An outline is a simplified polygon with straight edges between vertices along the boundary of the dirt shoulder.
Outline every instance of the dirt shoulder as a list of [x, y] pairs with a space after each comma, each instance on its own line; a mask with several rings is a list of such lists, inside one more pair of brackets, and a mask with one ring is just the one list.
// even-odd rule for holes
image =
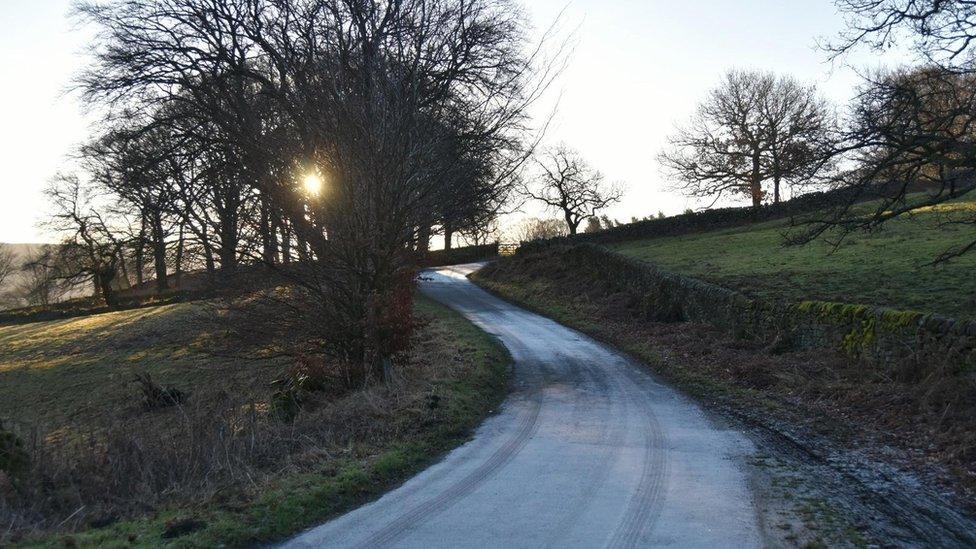
[[650, 322], [636, 316], [640, 297], [611, 290], [607, 282], [576, 268], [556, 250], [534, 255], [522, 254], [495, 262], [473, 276], [475, 282], [502, 296], [635, 355], [656, 373], [751, 434], [759, 449], [753, 470], [766, 513], [766, 529], [772, 539], [788, 545], [907, 545], [966, 546], [976, 542], [972, 492], [974, 405], [976, 397], [971, 376], [947, 378], [934, 371], [921, 379], [868, 368], [830, 350], [785, 352], [766, 342], [735, 339], [711, 327], [699, 324]]

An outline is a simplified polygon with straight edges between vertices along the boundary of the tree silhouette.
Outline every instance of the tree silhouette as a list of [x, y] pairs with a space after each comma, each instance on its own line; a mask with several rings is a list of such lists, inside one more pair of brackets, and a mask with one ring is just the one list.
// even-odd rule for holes
[[[79, 3], [78, 13], [101, 29], [93, 49], [95, 62], [78, 79], [86, 99], [100, 103], [114, 120], [127, 113], [173, 128], [199, 146], [199, 154], [184, 153], [177, 201], [183, 225], [207, 248], [216, 248], [221, 270], [231, 269], [241, 257], [275, 264], [280, 242], [290, 251], [293, 238], [303, 268], [282, 270], [306, 294], [295, 322], [320, 328], [325, 351], [362, 364], [374, 376], [403, 343], [410, 327], [409, 306], [418, 244], [435, 224], [456, 231], [492, 215], [534, 143], [528, 111], [558, 70], [540, 48], [528, 48], [525, 16], [507, 0], [368, 0], [362, 3], [339, 0], [119, 0]], [[304, 192], [300, 183], [309, 171], [322, 175], [326, 188], [317, 197]], [[279, 241], [280, 228], [287, 228], [287, 240]]]
[[[976, 14], [969, 3], [933, 0], [837, 0], [838, 9], [847, 16], [848, 26], [835, 43], [826, 45], [832, 56], [839, 57], [859, 47], [882, 51], [899, 42], [909, 44], [925, 63], [914, 70], [881, 71], [867, 76], [851, 108], [851, 122], [832, 155], [837, 164], [851, 167], [836, 175], [831, 184], [849, 190], [846, 201], [822, 215], [802, 219], [790, 240], [800, 244], [822, 236], [837, 244], [853, 231], [877, 229], [889, 220], [924, 210], [936, 213], [937, 225], [976, 226], [976, 213], [944, 205], [973, 192], [976, 172], [976, 93], [972, 92], [976, 77]], [[934, 257], [935, 262], [944, 261], [976, 249], [976, 238], [966, 238]], [[861, 201], [881, 198], [868, 213], [854, 207]]]
[[748, 71], [729, 71], [718, 87], [710, 91], [691, 121], [670, 137], [668, 148], [658, 156], [666, 174], [674, 179], [676, 188], [692, 196], [717, 199], [725, 194], [749, 196], [753, 207], [759, 208], [767, 194], [766, 186], [772, 184], [772, 202], [779, 202], [782, 196], [781, 188], [784, 183], [794, 186], [806, 184], [824, 170], [835, 128], [834, 114], [813, 87], [802, 85], [792, 78], [768, 73]]
[[595, 215], [601, 210], [620, 200], [622, 192], [617, 186], [605, 184], [602, 173], [591, 168], [579, 154], [563, 143], [542, 153], [535, 161], [541, 173], [535, 184], [526, 186], [524, 192], [528, 196], [543, 203], [550, 209], [558, 212], [562, 215], [570, 234], [576, 234], [582, 221]]

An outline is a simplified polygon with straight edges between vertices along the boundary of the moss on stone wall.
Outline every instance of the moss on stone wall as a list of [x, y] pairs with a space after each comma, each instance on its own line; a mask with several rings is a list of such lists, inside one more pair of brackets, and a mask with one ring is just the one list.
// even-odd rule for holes
[[522, 247], [520, 254], [544, 252], [561, 254], [569, 265], [588, 270], [609, 282], [614, 288], [631, 294], [645, 318], [658, 321], [688, 321], [712, 324], [743, 336], [791, 340], [795, 348], [835, 347], [854, 358], [869, 358], [878, 363], [889, 363], [907, 356], [956, 361], [964, 368], [976, 360], [976, 322], [962, 322], [916, 311], [899, 311], [860, 304], [814, 301], [787, 303], [751, 299], [733, 290], [686, 276], [663, 271], [650, 264], [589, 243], [568, 245], [563, 242]]

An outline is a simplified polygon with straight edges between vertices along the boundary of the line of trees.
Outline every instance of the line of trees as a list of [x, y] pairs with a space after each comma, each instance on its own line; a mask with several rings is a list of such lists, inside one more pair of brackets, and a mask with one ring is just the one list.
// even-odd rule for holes
[[[30, 263], [60, 280], [91, 284], [111, 306], [121, 285], [144, 284], [149, 271], [156, 291], [164, 291], [188, 269], [204, 269], [216, 282], [231, 276], [243, 262], [269, 264], [292, 279], [301, 297], [296, 319], [323, 334], [323, 352], [361, 366], [364, 377], [375, 378], [388, 371], [390, 357], [404, 347], [410, 324], [410, 305], [415, 269], [433, 234], [443, 233], [449, 248], [456, 232], [478, 240], [520, 184], [519, 176], [536, 140], [527, 111], [557, 73], [547, 45], [528, 44], [526, 20], [518, 4], [505, 0], [110, 0], [75, 4], [79, 19], [98, 28], [93, 62], [77, 79], [83, 98], [103, 111], [102, 132], [79, 149], [78, 172], [59, 175], [47, 191], [55, 210], [49, 224], [64, 240]], [[313, 174], [324, 182], [321, 192], [308, 192], [301, 182]]]

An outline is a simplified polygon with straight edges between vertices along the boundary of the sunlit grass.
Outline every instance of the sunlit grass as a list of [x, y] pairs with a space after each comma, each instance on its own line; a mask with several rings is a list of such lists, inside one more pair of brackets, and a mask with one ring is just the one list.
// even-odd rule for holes
[[915, 214], [923, 214], [933, 212], [945, 213], [954, 212], [976, 212], [976, 201], [967, 202], [952, 202], [923, 207], [915, 210]]
[[136, 400], [136, 389], [132, 383], [136, 373], [149, 373], [161, 383], [172, 384], [190, 392], [195, 387], [217, 386], [242, 391], [269, 383], [276, 371], [271, 360], [237, 360], [216, 356], [204, 342], [210, 340], [205, 336], [217, 326], [213, 313], [204, 303], [170, 305], [102, 314], [72, 319], [0, 327], [0, 417], [51, 430], [89, 424], [114, 409], [131, 407]]
[[666, 269], [694, 276], [742, 291], [753, 296], [791, 301], [822, 300], [852, 302], [940, 313], [961, 318], [976, 317], [976, 252], [940, 265], [929, 265], [942, 252], [976, 238], [976, 230], [968, 224], [945, 224], [947, 213], [970, 212], [976, 209], [975, 201], [959, 201], [891, 221], [876, 232], [857, 232], [850, 235], [836, 248], [827, 241], [819, 240], [804, 246], [785, 246], [783, 236], [787, 223], [780, 221], [726, 230], [620, 243], [614, 246], [618, 251], [656, 264]]

